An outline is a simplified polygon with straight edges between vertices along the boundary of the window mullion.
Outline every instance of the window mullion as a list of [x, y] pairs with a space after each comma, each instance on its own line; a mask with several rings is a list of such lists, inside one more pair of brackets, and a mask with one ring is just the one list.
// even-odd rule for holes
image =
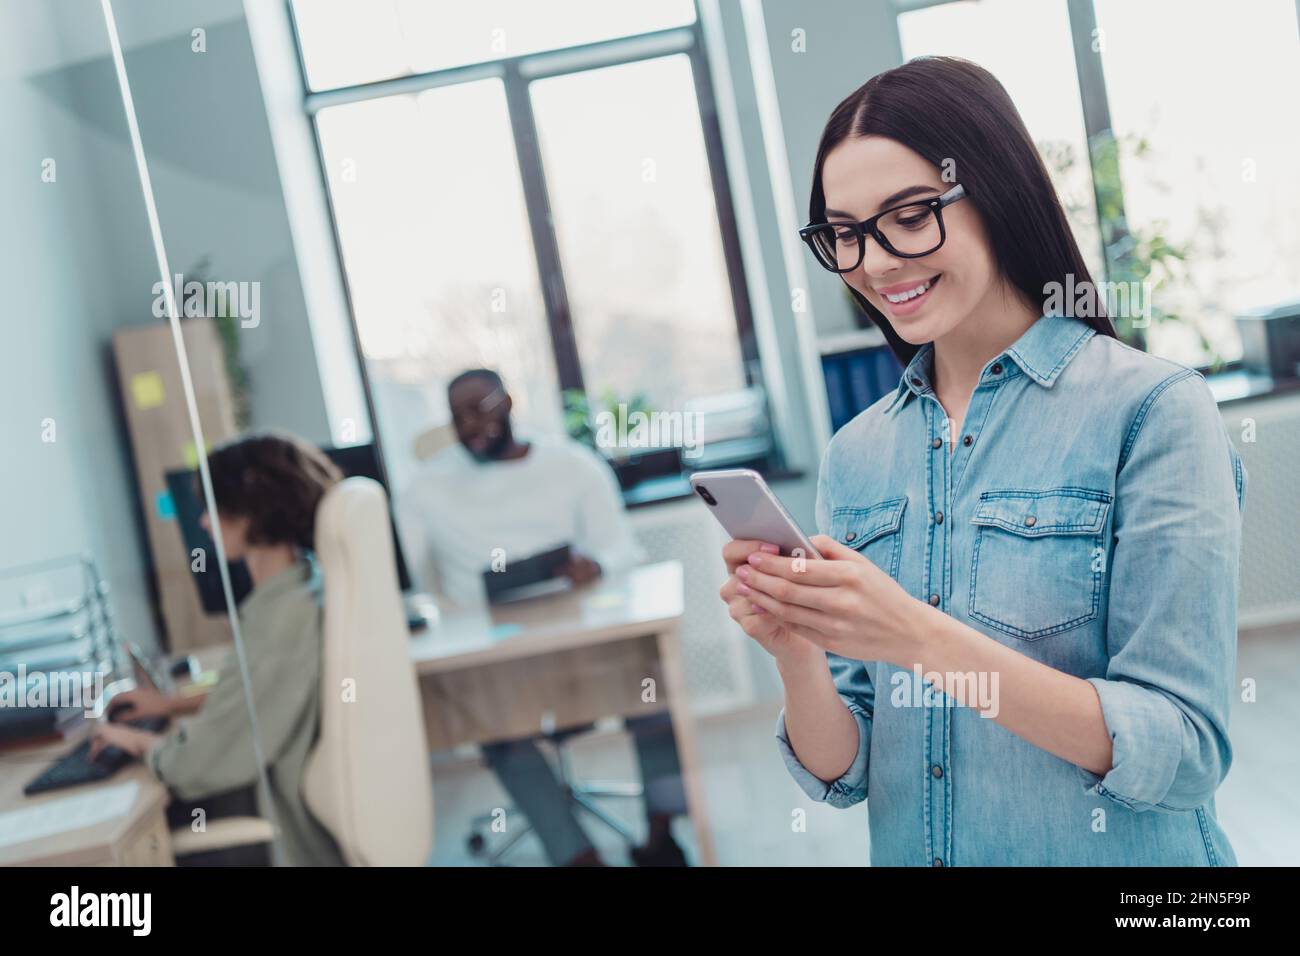
[[[1103, 65], [1099, 48], [1102, 38], [1098, 30], [1093, 0], [1067, 0], [1067, 5], [1081, 102], [1083, 111], [1095, 205], [1107, 280], [1112, 282], [1142, 280], [1147, 276], [1137, 274], [1133, 252], [1133, 238], [1128, 229], [1121, 176], [1118, 142], [1113, 131]], [[1110, 318], [1122, 338], [1139, 348], [1147, 348], [1143, 329], [1133, 327], [1131, 317]]]
[[721, 131], [717, 117], [708, 60], [704, 54], [704, 43], [698, 19], [696, 42], [688, 52], [692, 73], [717, 219], [720, 231], [733, 308], [740, 342], [746, 384], [751, 386], [761, 379], [759, 360], [747, 285], [743, 270], [739, 236], [730, 189], [730, 181], [726, 167]]
[[526, 79], [522, 77], [514, 63], [507, 65], [504, 81], [508, 110], [523, 188], [526, 209], [537, 262], [560, 389], [585, 389], [570, 307], [546, 184], [539, 141]]

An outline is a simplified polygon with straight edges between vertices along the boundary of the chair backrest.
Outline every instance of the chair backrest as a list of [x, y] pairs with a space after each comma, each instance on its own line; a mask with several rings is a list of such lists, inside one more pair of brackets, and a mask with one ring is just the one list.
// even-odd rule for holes
[[320, 733], [304, 773], [303, 794], [309, 808], [335, 839], [349, 865], [423, 865], [431, 851], [433, 835], [432, 785], [419, 688], [409, 652], [410, 638], [398, 583], [386, 495], [380, 483], [356, 476], [339, 483], [324, 496], [316, 516], [316, 550], [324, 585], [324, 630]]

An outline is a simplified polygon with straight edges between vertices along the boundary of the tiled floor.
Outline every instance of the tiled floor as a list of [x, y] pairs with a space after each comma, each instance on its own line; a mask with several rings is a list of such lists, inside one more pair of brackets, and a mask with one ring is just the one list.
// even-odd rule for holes
[[[1241, 866], [1300, 866], [1300, 633], [1290, 629], [1241, 636], [1238, 651], [1238, 698], [1234, 703], [1229, 730], [1234, 752], [1234, 763], [1215, 800], [1218, 816], [1235, 849]], [[1256, 702], [1241, 702], [1241, 681], [1254, 679]]]
[[[866, 803], [841, 812], [812, 802], [790, 781], [771, 739], [777, 703], [757, 710], [701, 721], [699, 727], [708, 808], [719, 862], [724, 865], [856, 865], [868, 861]], [[1235, 703], [1230, 727], [1235, 753], [1233, 768], [1217, 796], [1218, 814], [1243, 866], [1300, 865], [1300, 634], [1274, 632], [1241, 638], [1237, 676], [1256, 679], [1256, 703]], [[432, 862], [437, 865], [479, 865], [466, 846], [470, 818], [503, 805], [504, 795], [494, 777], [472, 760], [437, 759], [434, 768], [437, 833]], [[625, 733], [592, 734], [569, 745], [579, 778], [637, 779], [635, 760]], [[588, 816], [582, 822], [609, 863], [627, 863], [626, 853], [611, 832]], [[538, 842], [530, 836], [510, 851], [503, 862], [515, 865], [545, 865]], [[609, 803], [609, 810], [639, 830], [640, 820], [636, 802], [620, 807], [622, 801]], [[678, 839], [692, 853], [691, 829], [678, 820]], [[806, 811], [801, 827], [795, 812]]]
[[[772, 737], [775, 707], [706, 720], [698, 725], [705, 774], [706, 798], [718, 861], [725, 865], [853, 865], [867, 862], [867, 827], [865, 804], [843, 812], [811, 802], [793, 783], [780, 762]], [[458, 761], [453, 765], [434, 766], [436, 818], [434, 865], [470, 865], [478, 863], [465, 846], [470, 818], [503, 806], [506, 799], [494, 776], [471, 761]], [[638, 780], [630, 738], [621, 732], [586, 735], [568, 745], [575, 772], [580, 779]], [[608, 863], [627, 863], [626, 852], [612, 832], [587, 815], [580, 820]], [[514, 865], [545, 865], [540, 846], [531, 835], [512, 848], [502, 861]], [[606, 801], [608, 809], [640, 835], [643, 825], [638, 801]], [[694, 861], [694, 841], [689, 824], [678, 819], [673, 832]], [[794, 810], [807, 810], [803, 832], [796, 832]]]

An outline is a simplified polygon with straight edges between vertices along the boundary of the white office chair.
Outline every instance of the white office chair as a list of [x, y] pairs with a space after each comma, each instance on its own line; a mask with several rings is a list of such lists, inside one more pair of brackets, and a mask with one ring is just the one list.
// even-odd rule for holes
[[320, 736], [304, 773], [303, 794], [310, 810], [334, 837], [349, 865], [424, 865], [431, 853], [433, 836], [433, 794], [419, 688], [409, 653], [409, 631], [398, 582], [387, 500], [383, 487], [371, 479], [356, 477], [339, 482], [322, 500], [316, 519], [316, 547], [324, 582], [324, 637]]
[[[304, 770], [303, 795], [309, 809], [336, 840], [348, 865], [423, 865], [431, 852], [433, 833], [432, 787], [419, 691], [408, 650], [409, 632], [400, 594], [385, 492], [376, 481], [360, 477], [346, 479], [327, 492], [318, 509], [315, 532], [317, 556], [324, 582], [324, 637], [322, 651], [322, 687], [319, 738]], [[174, 854], [188, 864], [236, 862], [235, 852], [272, 841], [271, 824], [259, 817], [229, 817], [210, 821], [203, 833], [180, 827], [171, 834]]]

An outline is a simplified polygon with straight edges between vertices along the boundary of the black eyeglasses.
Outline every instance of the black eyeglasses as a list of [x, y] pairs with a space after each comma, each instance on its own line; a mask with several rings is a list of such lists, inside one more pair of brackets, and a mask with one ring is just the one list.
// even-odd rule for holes
[[903, 258], [919, 258], [937, 251], [944, 243], [946, 236], [941, 210], [968, 195], [960, 184], [937, 197], [898, 205], [860, 222], [849, 221], [808, 224], [799, 230], [799, 235], [808, 245], [821, 265], [828, 270], [837, 273], [851, 272], [861, 264], [865, 254], [865, 237], [870, 234], [889, 254]]

